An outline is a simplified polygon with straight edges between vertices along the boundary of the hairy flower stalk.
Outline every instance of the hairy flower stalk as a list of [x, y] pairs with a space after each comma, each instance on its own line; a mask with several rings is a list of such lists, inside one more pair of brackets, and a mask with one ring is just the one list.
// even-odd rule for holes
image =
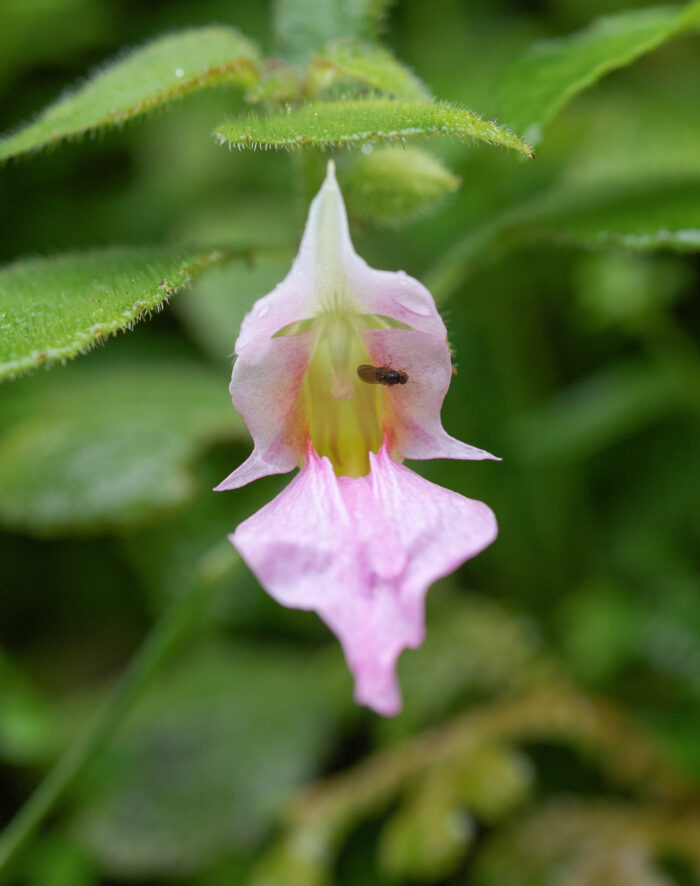
[[[288, 276], [268, 295], [258, 300], [242, 323], [230, 388], [233, 402], [254, 437], [254, 452], [216, 490], [235, 489], [263, 476], [301, 469], [283, 493], [239, 526], [230, 538], [265, 589], [284, 606], [316, 611], [338, 637], [355, 680], [355, 699], [383, 715], [399, 712], [401, 701], [395, 670], [401, 650], [420, 645], [425, 635], [424, 600], [428, 586], [488, 546], [498, 533], [494, 515], [486, 505], [432, 484], [402, 465], [402, 460], [436, 458], [481, 459], [494, 457], [449, 436], [442, 427], [439, 413], [453, 372], [445, 328], [429, 292], [408, 274], [373, 270], [353, 251], [342, 197], [330, 161], [325, 182], [311, 206], [300, 251]], [[390, 367], [405, 374], [401, 384], [368, 383], [357, 374], [361, 366]]]

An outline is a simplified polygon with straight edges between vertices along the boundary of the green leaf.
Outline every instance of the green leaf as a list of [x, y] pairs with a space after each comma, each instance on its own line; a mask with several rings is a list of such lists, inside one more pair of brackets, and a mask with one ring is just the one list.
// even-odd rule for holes
[[315, 95], [327, 89], [337, 81], [343, 82], [347, 80], [358, 81], [368, 87], [405, 100], [430, 102], [433, 98], [423, 83], [407, 68], [398, 61], [390, 51], [375, 43], [367, 43], [349, 39], [341, 39], [328, 44], [314, 59], [309, 67], [308, 80], [311, 95]]
[[129, 326], [163, 304], [170, 296], [203, 269], [226, 258], [222, 252], [214, 251], [207, 254], [184, 248], [120, 247], [50, 257], [20, 260], [0, 270], [0, 379], [12, 377], [45, 364], [75, 356], [93, 346], [107, 335]]
[[92, 358], [55, 373], [33, 377], [19, 382], [4, 394], [4, 405], [10, 417], [0, 438], [0, 519], [5, 525], [42, 535], [72, 532], [93, 533], [138, 522], [186, 501], [196, 490], [187, 466], [199, 450], [215, 441], [248, 434], [232, 407], [227, 391], [227, 374], [216, 375], [187, 360], [133, 360], [119, 369]]
[[294, 63], [305, 63], [312, 53], [331, 40], [347, 37], [371, 40], [377, 37], [378, 26], [391, 0], [275, 0], [273, 8], [273, 24], [276, 42], [282, 55]]
[[583, 184], [565, 185], [540, 198], [512, 208], [459, 241], [429, 274], [426, 283], [437, 299], [445, 299], [484, 263], [493, 260], [518, 247], [543, 242], [588, 248], [620, 248], [638, 250], [671, 250], [681, 252], [700, 251], [700, 180], [695, 179], [684, 181], [665, 181], [631, 184], [605, 180]]
[[397, 225], [428, 213], [459, 188], [461, 179], [448, 170], [436, 156], [416, 148], [387, 147], [372, 150], [369, 154], [360, 154], [346, 173], [341, 172], [340, 177], [346, 201], [351, 214], [365, 220], [384, 225]]
[[630, 79], [624, 88], [620, 83], [615, 90], [598, 90], [578, 103], [569, 116], [568, 131], [575, 131], [575, 144], [569, 142], [566, 178], [581, 183], [603, 181], [634, 182], [687, 179], [698, 175], [700, 150], [700, 118], [695, 112], [697, 101], [697, 89], [690, 78], [679, 84], [672, 65], [660, 65], [644, 77], [643, 88], [635, 88], [640, 81]]
[[335, 148], [367, 142], [382, 142], [436, 134], [474, 138], [513, 149], [528, 156], [533, 156], [530, 148], [514, 134], [492, 122], [487, 122], [472, 112], [443, 102], [435, 104], [401, 102], [384, 99], [367, 99], [330, 102], [317, 102], [263, 118], [253, 117], [225, 122], [216, 129], [215, 134], [221, 142], [240, 148], [272, 147], [277, 148], [298, 148], [305, 146]]
[[332, 654], [284, 651], [267, 643], [262, 646], [215, 646], [190, 653], [174, 672], [161, 679], [138, 705], [85, 788], [75, 827], [84, 845], [98, 857], [110, 875], [140, 880], [192, 873], [237, 848], [243, 848], [258, 840], [274, 817], [284, 796], [317, 770], [328, 744], [329, 731], [349, 697], [338, 690], [347, 682], [337, 649]]
[[637, 185], [623, 185], [617, 188], [607, 183], [596, 188], [576, 188], [542, 204], [530, 219], [533, 237], [554, 237], [558, 240], [588, 247], [602, 247], [611, 246], [637, 250], [664, 249], [693, 252], [700, 249], [700, 180], [681, 182], [654, 182]]
[[575, 95], [594, 84], [607, 73], [630, 63], [678, 34], [700, 25], [700, 2], [695, 1], [684, 7], [664, 7], [634, 10], [599, 19], [583, 31], [570, 36], [537, 42], [510, 66], [503, 75], [497, 90], [497, 106], [499, 117], [524, 135], [525, 140], [536, 146], [542, 139], [546, 125]]
[[258, 81], [258, 51], [248, 39], [232, 28], [217, 26], [189, 30], [159, 38], [110, 63], [81, 85], [67, 93], [50, 106], [33, 122], [0, 140], [0, 160], [101, 128], [120, 124], [194, 91], [223, 84], [235, 84], [247, 88]]

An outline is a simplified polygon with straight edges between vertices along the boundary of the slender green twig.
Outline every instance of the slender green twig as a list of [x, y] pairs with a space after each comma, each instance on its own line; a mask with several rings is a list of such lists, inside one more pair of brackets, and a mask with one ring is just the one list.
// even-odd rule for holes
[[6, 828], [0, 837], [0, 882], [5, 882], [8, 869], [76, 779], [106, 744], [125, 715], [180, 642], [199, 622], [220, 579], [240, 562], [226, 541], [226, 547], [216, 545], [201, 562], [195, 579], [187, 592], [175, 600], [171, 607], [154, 627], [111, 691], [85, 732], [66, 750]]

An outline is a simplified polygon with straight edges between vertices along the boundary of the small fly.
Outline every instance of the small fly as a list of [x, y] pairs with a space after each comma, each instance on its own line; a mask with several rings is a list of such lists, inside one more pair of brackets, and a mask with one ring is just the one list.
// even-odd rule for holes
[[371, 384], [381, 384], [386, 386], [405, 385], [408, 381], [408, 375], [405, 371], [394, 369], [388, 365], [377, 367], [366, 364], [361, 364], [357, 369], [357, 373], [360, 379], [365, 382]]

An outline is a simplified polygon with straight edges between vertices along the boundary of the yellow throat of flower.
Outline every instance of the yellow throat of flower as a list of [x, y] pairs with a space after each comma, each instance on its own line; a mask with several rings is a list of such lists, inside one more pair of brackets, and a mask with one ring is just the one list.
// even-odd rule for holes
[[380, 328], [386, 325], [383, 318], [331, 310], [320, 315], [313, 325], [317, 332], [314, 352], [300, 390], [302, 411], [308, 423], [310, 437], [317, 454], [330, 458], [337, 476], [357, 477], [369, 473], [369, 451], [377, 452], [381, 446], [387, 405], [387, 391], [380, 385], [367, 384], [358, 378], [357, 366], [371, 362], [360, 334], [362, 328]]

